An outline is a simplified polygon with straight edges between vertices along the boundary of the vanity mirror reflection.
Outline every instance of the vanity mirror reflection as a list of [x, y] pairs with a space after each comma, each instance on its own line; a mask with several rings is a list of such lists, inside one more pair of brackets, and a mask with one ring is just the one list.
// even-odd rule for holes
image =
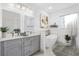
[[[2, 9], [2, 27], [7, 27], [9, 30], [6, 32], [6, 34], [4, 38], [6, 37], [12, 36], [11, 32], [15, 29], [18, 28], [20, 29], [20, 14], [15, 12], [13, 12], [8, 10]], [[2, 35], [3, 36], [3, 34]], [[8, 35], [10, 35], [8, 36]], [[3, 38], [3, 37], [2, 37]]]
[[[1, 14], [2, 18], [1, 20], [2, 22], [1, 26], [2, 25], [1, 27], [8, 27], [9, 29], [6, 33], [6, 37], [12, 37], [13, 32], [14, 34], [14, 29], [19, 29], [21, 33], [22, 31], [23, 33], [29, 30], [30, 29], [34, 29], [34, 21], [33, 23], [34, 19], [33, 17], [23, 13], [20, 13], [23, 11], [18, 12], [11, 10], [3, 9], [1, 10], [2, 12], [2, 16]], [[28, 27], [28, 25], [29, 25], [29, 26]]]
[[12, 32], [13, 30], [14, 29], [19, 28], [20, 30], [20, 14], [10, 11], [4, 10], [2, 10], [2, 15], [3, 13], [2, 18], [3, 18], [2, 21], [2, 25], [8, 27], [9, 27], [9, 31]]

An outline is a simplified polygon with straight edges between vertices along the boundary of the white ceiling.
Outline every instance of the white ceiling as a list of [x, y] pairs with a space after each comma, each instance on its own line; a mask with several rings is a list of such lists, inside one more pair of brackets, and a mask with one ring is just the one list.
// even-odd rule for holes
[[[48, 13], [52, 13], [65, 8], [75, 5], [77, 3], [24, 3], [25, 6], [29, 6], [34, 12], [45, 11]], [[50, 5], [52, 8], [51, 10], [47, 9], [49, 8]]]

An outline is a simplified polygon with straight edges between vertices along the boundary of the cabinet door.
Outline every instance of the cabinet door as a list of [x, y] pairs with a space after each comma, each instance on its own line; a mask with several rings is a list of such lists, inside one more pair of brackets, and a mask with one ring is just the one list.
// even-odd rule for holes
[[30, 38], [28, 36], [27, 38], [24, 38], [23, 42], [24, 40], [24, 46], [23, 44], [24, 48], [24, 55], [31, 55], [32, 53], [31, 52], [31, 48], [32, 44]]
[[4, 42], [4, 56], [21, 56], [21, 52], [22, 44], [21, 39], [17, 39], [13, 40], [9, 40]]
[[0, 57], [1, 55], [1, 41], [0, 43]]
[[40, 50], [40, 36], [34, 36], [30, 38], [32, 41], [32, 47], [31, 50], [32, 48], [32, 53], [34, 53]]

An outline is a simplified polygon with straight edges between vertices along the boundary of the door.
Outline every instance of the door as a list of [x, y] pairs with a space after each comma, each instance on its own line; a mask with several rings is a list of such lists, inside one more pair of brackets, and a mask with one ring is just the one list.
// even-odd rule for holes
[[32, 40], [32, 45], [31, 50], [32, 48], [32, 53], [34, 53], [40, 50], [40, 36], [38, 34], [37, 36], [33, 36], [29, 38]]
[[28, 36], [27, 38], [24, 38], [23, 43], [24, 41], [23, 45], [24, 47], [23, 51], [24, 49], [24, 55], [26, 55], [27, 56], [32, 54], [31, 49], [32, 51], [31, 47], [32, 45], [31, 40]]
[[21, 56], [22, 54], [21, 55], [22, 49], [22, 44], [21, 39], [17, 39], [13, 40], [9, 40], [4, 42], [4, 56]]

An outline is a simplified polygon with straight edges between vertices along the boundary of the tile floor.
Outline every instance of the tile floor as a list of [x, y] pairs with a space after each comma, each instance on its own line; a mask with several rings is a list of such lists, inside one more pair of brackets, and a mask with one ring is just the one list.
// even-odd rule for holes
[[54, 52], [52, 55], [51, 55], [48, 53], [38, 52], [36, 53], [32, 56], [55, 56]]

